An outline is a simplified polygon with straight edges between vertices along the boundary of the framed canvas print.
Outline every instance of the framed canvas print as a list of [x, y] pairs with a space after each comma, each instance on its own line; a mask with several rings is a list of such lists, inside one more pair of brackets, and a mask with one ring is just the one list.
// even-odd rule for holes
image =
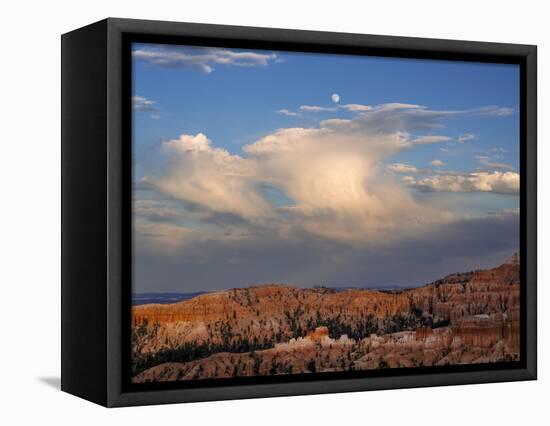
[[62, 390], [107, 406], [118, 406], [536, 379], [536, 50], [534, 46], [115, 19], [108, 19], [62, 36]]

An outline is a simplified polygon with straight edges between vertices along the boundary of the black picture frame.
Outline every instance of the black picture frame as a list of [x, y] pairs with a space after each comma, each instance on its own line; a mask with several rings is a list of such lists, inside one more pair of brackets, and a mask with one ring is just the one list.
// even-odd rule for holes
[[[275, 29], [110, 18], [62, 35], [62, 383], [62, 390], [108, 407], [262, 397], [526, 380], [536, 379], [537, 216], [536, 192], [537, 108], [537, 46]], [[136, 41], [211, 46], [394, 57], [519, 64], [521, 89], [520, 122], [520, 144], [521, 358], [519, 362], [477, 365], [402, 369], [373, 372], [336, 373], [332, 376], [322, 376], [236, 379], [186, 384], [178, 383], [133, 386], [129, 381], [132, 238], [131, 219], [131, 61], [129, 44]]]

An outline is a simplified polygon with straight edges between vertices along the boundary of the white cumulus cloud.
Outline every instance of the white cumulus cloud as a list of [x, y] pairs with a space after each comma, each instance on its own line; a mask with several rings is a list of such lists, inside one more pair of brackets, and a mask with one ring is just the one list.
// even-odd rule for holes
[[[304, 232], [326, 238], [352, 244], [368, 244], [382, 238], [387, 242], [396, 241], [449, 218], [429, 206], [418, 204], [396, 178], [384, 174], [386, 157], [414, 146], [404, 132], [371, 133], [368, 127], [370, 122], [359, 118], [352, 120], [327, 120], [317, 128], [290, 128], [280, 129], [243, 148], [244, 155], [233, 155], [223, 149], [215, 148], [205, 134], [187, 135], [162, 143], [168, 158], [167, 167], [157, 175], [144, 178], [142, 182], [168, 196], [213, 212], [232, 214], [258, 226], [273, 228], [273, 232], [291, 237], [297, 232]], [[290, 199], [290, 206], [276, 207], [261, 189], [266, 186], [276, 189]], [[401, 164], [401, 170], [412, 171]], [[394, 171], [399, 171], [399, 166], [393, 165]]]
[[240, 215], [244, 217], [256, 217], [263, 214], [268, 210], [269, 206], [258, 191], [254, 180], [256, 163], [237, 155], [233, 155], [224, 149], [213, 147], [210, 140], [202, 133], [194, 135], [182, 135], [177, 139], [167, 141], [163, 143], [163, 148], [168, 157], [167, 172], [159, 176], [147, 176], [142, 179], [142, 183], [146, 183], [173, 198], [193, 203], [211, 211], [222, 212]]
[[[449, 112], [432, 110], [418, 105], [393, 103], [362, 110], [351, 118], [333, 118], [321, 121], [317, 127], [307, 128], [297, 127], [279, 129], [243, 147], [243, 154], [231, 154], [226, 149], [217, 148], [204, 133], [185, 134], [161, 144], [167, 163], [141, 180], [140, 185], [155, 190], [169, 199], [179, 201], [192, 210], [198, 219], [214, 221], [225, 230], [209, 234], [208, 238], [251, 238], [255, 235], [276, 235], [281, 239], [292, 240], [298, 235], [309, 235], [343, 244], [364, 246], [388, 244], [405, 239], [418, 237], [456, 219], [456, 214], [431, 204], [425, 200], [418, 202], [409, 187], [428, 192], [493, 192], [503, 194], [517, 194], [519, 190], [519, 174], [511, 172], [480, 172], [465, 174], [440, 170], [418, 170], [415, 166], [404, 163], [387, 163], [395, 155], [420, 145], [449, 141], [448, 136], [421, 133], [441, 127], [441, 120], [448, 117]], [[276, 202], [265, 188], [275, 191], [287, 200], [282, 205]], [[177, 237], [187, 241], [196, 234], [187, 229]], [[301, 110], [317, 111], [325, 107], [301, 106]], [[437, 167], [444, 165], [439, 159], [431, 163]], [[279, 110], [279, 114], [292, 115], [291, 111]], [[395, 174], [410, 174], [400, 178]]]
[[519, 194], [519, 174], [512, 172], [496, 172], [478, 172], [465, 175], [436, 175], [417, 179], [410, 176], [405, 176], [404, 181], [408, 186], [418, 188], [423, 191], [428, 192], [491, 192], [503, 194]]

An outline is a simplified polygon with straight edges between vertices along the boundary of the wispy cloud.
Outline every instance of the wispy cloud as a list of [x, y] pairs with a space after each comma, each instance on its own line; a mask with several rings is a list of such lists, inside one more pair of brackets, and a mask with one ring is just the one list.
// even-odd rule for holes
[[464, 133], [457, 138], [458, 141], [462, 143], [466, 141], [473, 140], [477, 138], [477, 136], [471, 133]]
[[132, 105], [133, 109], [137, 111], [148, 112], [158, 112], [158, 109], [155, 107], [156, 101], [148, 99], [142, 96], [136, 95], [132, 97]]
[[483, 166], [488, 169], [512, 170], [515, 170], [515, 167], [509, 164], [504, 163], [496, 161], [492, 158], [488, 156], [475, 156], [475, 158], [479, 164]]
[[[339, 110], [347, 111], [360, 118], [365, 123], [370, 122], [369, 130], [374, 131], [401, 130], [405, 131], [437, 129], [443, 127], [440, 120], [457, 116], [473, 114], [489, 116], [508, 116], [515, 110], [506, 107], [488, 106], [463, 110], [433, 110], [421, 105], [405, 103], [393, 102], [373, 106], [365, 104], [350, 103], [331, 107], [316, 105], [302, 105], [297, 110], [301, 112], [333, 112]], [[451, 137], [440, 135], [424, 135], [418, 137], [414, 143], [425, 144], [450, 141]], [[478, 137], [471, 133], [466, 133], [458, 137], [459, 142], [464, 142]], [[339, 118], [333, 118], [324, 122], [341, 123], [346, 123], [347, 119]], [[288, 109], [280, 109], [277, 113], [292, 115], [298, 114]]]
[[260, 53], [247, 51], [217, 48], [202, 47], [176, 46], [147, 45], [133, 50], [132, 54], [134, 58], [155, 66], [181, 68], [193, 68], [208, 74], [212, 73], [216, 66], [226, 66], [249, 67], [265, 66], [277, 59], [276, 53]]
[[287, 109], [280, 109], [275, 112], [282, 115], [291, 116], [296, 116], [299, 114], [296, 112], [294, 112]]
[[493, 116], [508, 116], [512, 115], [516, 110], [513, 108], [499, 106], [493, 105], [477, 108], [469, 111], [482, 115]]
[[395, 103], [386, 103], [372, 106], [370, 105], [353, 103], [340, 105], [339, 107], [346, 110], [354, 112], [375, 111], [391, 111], [407, 109], [424, 109], [426, 108], [420, 105], [403, 103]]
[[440, 167], [445, 165], [446, 164], [442, 161], [437, 159], [430, 161], [430, 165], [434, 166], [435, 167]]
[[504, 154], [509, 153], [509, 150], [508, 150], [504, 148], [498, 147], [500, 148], [493, 148], [489, 149], [489, 152], [494, 153], [500, 154]]
[[[470, 114], [486, 116], [491, 116], [502, 117], [511, 115], [515, 112], [515, 108], [493, 105], [485, 106], [461, 110], [449, 110], [431, 111], [426, 106], [413, 104], [395, 102], [393, 103], [387, 103], [378, 105], [354, 104], [353, 103], [340, 105], [340, 108], [353, 112], [378, 111], [415, 110], [419, 113], [435, 113], [448, 116]], [[475, 139], [477, 136], [471, 133], [466, 133], [457, 139], [462, 142], [468, 140]]]
[[391, 111], [405, 109], [426, 109], [426, 107], [424, 106], [414, 104], [400, 103], [385, 103], [387, 104], [382, 104], [376, 107], [376, 109], [386, 111]]
[[387, 166], [387, 169], [393, 172], [400, 173], [417, 173], [418, 169], [414, 166], [409, 164], [401, 163], [394, 163]]
[[424, 136], [420, 136], [416, 138], [411, 141], [415, 144], [430, 144], [448, 141], [452, 139], [451, 138], [447, 136], [437, 135], [426, 135]]
[[327, 107], [311, 105], [303, 105], [299, 107], [299, 110], [309, 112], [319, 112], [336, 111], [336, 108], [331, 107]]
[[373, 107], [368, 105], [356, 104], [342, 104], [344, 105], [340, 105], [340, 108], [350, 111], [358, 112], [359, 111], [368, 111], [373, 109]]

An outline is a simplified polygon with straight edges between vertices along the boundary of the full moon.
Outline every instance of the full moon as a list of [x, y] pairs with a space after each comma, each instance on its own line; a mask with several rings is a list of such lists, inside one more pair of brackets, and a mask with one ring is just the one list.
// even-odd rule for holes
[[331, 96], [331, 98], [334, 103], [338, 103], [340, 101], [340, 97], [337, 93], [333, 93]]

